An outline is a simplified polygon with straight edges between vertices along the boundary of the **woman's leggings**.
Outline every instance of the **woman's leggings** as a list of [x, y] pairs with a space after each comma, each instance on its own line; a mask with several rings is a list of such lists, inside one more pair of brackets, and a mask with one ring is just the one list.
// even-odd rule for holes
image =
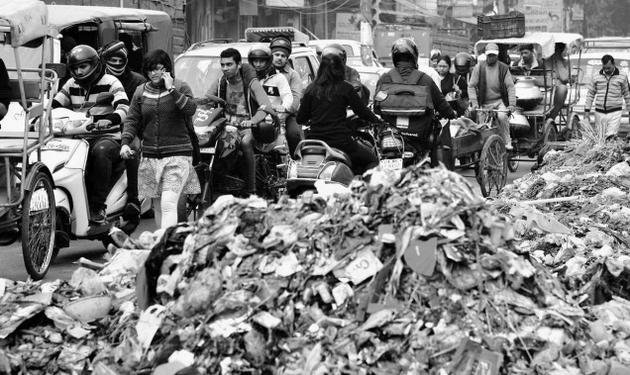
[[165, 229], [178, 223], [178, 203], [180, 194], [170, 191], [163, 191], [161, 197], [152, 199], [155, 215], [155, 220], [158, 227], [162, 229]]

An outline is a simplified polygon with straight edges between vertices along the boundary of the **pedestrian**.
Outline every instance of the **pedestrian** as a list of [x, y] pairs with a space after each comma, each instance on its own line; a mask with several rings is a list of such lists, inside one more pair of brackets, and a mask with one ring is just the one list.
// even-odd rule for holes
[[630, 92], [628, 84], [628, 77], [616, 67], [614, 58], [611, 55], [607, 54], [601, 58], [602, 68], [598, 73], [594, 75], [587, 92], [585, 104], [585, 112], [590, 112], [594, 101], [595, 105], [595, 119], [598, 129], [603, 129], [607, 138], [612, 138], [616, 137], [619, 130], [622, 114], [622, 106], [624, 99], [627, 107], [630, 108]]
[[193, 147], [188, 127], [187, 119], [195, 113], [196, 107], [190, 87], [184, 82], [173, 78], [171, 59], [165, 51], [158, 49], [147, 53], [143, 62], [143, 71], [148, 82], [138, 87], [134, 93], [131, 103], [129, 114], [125, 120], [120, 155], [127, 160], [134, 155], [129, 145], [137, 135], [142, 139], [142, 156], [139, 168], [139, 196], [153, 199], [156, 222], [159, 227], [164, 229], [177, 224], [177, 212], [178, 202], [181, 194], [198, 194], [200, 190], [199, 182], [192, 163]]
[[498, 61], [499, 47], [494, 43], [488, 43], [485, 49], [486, 61], [478, 63], [474, 68], [468, 86], [468, 94], [472, 111], [480, 107], [486, 110], [500, 110], [497, 114], [499, 128], [507, 150], [512, 150], [513, 148], [510, 135], [508, 114], [502, 111], [508, 110], [514, 113], [516, 104], [515, 86], [507, 64]]
[[554, 53], [550, 58], [545, 61], [545, 69], [551, 72], [554, 82], [553, 105], [551, 110], [548, 115], [548, 118], [555, 119], [563, 107], [568, 94], [569, 72], [569, 63], [565, 56], [566, 56], [566, 43], [556, 43]]
[[455, 74], [451, 73], [452, 62], [448, 55], [443, 55], [438, 59], [437, 70], [440, 77], [440, 89], [445, 98], [453, 109], [455, 111], [460, 115], [457, 105], [457, 100], [462, 96], [462, 90], [456, 83], [456, 79]]

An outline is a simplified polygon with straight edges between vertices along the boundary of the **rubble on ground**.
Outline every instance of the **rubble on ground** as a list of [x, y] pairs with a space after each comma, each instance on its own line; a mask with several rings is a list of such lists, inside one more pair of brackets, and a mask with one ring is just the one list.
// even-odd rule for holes
[[[484, 374], [630, 374], [630, 304], [606, 277], [624, 278], [627, 251], [624, 201], [617, 188], [627, 197], [622, 164], [607, 176], [624, 155], [587, 149], [580, 165], [569, 165], [570, 156], [549, 153], [546, 167], [508, 188], [499, 202], [487, 203], [464, 178], [447, 170], [416, 167], [398, 172], [374, 170], [368, 183], [353, 183], [350, 194], [323, 199], [312, 195], [270, 203], [258, 198], [240, 199], [229, 196], [219, 198], [200, 220], [137, 240], [120, 238], [120, 246], [109, 263], [99, 270], [78, 269], [70, 282], [30, 283], [0, 282], [0, 373], [20, 372], [32, 374], [68, 373], [121, 374], [477, 374], [480, 368]], [[93, 298], [89, 311], [67, 309], [75, 300]], [[576, 200], [545, 204], [520, 202], [570, 196]]]

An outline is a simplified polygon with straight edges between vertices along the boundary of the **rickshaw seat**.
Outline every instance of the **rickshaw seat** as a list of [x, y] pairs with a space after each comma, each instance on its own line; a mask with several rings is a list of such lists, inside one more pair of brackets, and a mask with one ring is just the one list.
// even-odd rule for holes
[[[23, 138], [0, 138], [0, 157], [4, 153], [14, 153], [23, 151], [24, 142]], [[29, 148], [37, 144], [39, 138], [29, 138], [27, 144]], [[0, 133], [0, 137], [2, 137], [2, 133]]]
[[[25, 96], [27, 100], [39, 100], [40, 96], [40, 80], [30, 79], [23, 79], [24, 84]], [[21, 100], [20, 92], [19, 79], [9, 79], [9, 86], [11, 90], [11, 101], [17, 101]]]

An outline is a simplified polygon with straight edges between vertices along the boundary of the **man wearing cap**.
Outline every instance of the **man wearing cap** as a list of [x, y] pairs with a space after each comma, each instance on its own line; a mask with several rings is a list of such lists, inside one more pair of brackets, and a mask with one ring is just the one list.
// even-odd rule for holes
[[[473, 110], [481, 106], [484, 110], [507, 110], [514, 111], [516, 103], [515, 89], [513, 80], [507, 64], [498, 61], [499, 47], [494, 43], [489, 43], [486, 47], [485, 51], [486, 61], [478, 63], [474, 68], [468, 86], [468, 92], [471, 106]], [[499, 112], [498, 117], [499, 127], [507, 149], [511, 151], [512, 147], [509, 126], [508, 115], [504, 112]]]
[[288, 64], [290, 54], [292, 51], [292, 45], [290, 40], [284, 37], [276, 37], [271, 42], [269, 46], [272, 54], [272, 63], [277, 72], [282, 73], [289, 83], [293, 97], [293, 103], [288, 111], [288, 116], [286, 119], [286, 137], [290, 151], [290, 155], [293, 159], [296, 147], [303, 138], [302, 131], [296, 120], [296, 114], [298, 110], [300, 101], [302, 97], [304, 88], [301, 76]]

